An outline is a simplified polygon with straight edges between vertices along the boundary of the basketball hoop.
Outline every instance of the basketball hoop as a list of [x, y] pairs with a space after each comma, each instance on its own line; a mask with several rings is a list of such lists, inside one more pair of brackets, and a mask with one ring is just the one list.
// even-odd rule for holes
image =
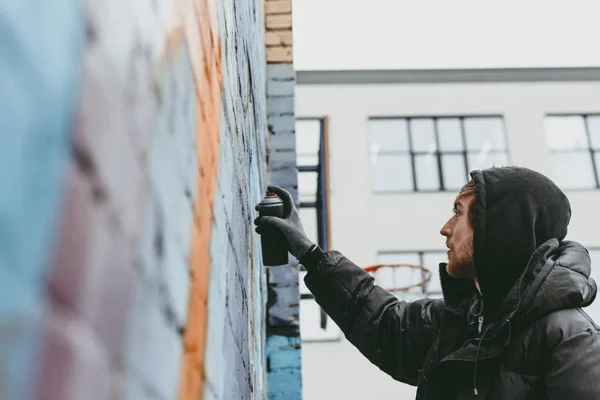
[[372, 265], [363, 269], [375, 278], [375, 283], [396, 296], [402, 299], [420, 298], [425, 294], [427, 286], [431, 278], [431, 271], [423, 265], [401, 263], [399, 264], [382, 264]]

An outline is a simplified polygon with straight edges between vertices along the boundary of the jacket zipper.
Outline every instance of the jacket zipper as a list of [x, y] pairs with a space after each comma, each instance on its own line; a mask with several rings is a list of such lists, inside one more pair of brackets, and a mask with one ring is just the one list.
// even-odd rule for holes
[[440, 266], [438, 266], [438, 274], [440, 285], [441, 290], [442, 298], [445, 299], [444, 290], [442, 282], [442, 267]]

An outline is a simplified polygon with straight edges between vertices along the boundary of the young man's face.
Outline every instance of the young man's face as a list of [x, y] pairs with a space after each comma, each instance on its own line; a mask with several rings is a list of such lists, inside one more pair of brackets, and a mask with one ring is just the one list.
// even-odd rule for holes
[[470, 204], [474, 197], [473, 193], [456, 200], [454, 207], [454, 216], [450, 218], [442, 228], [440, 232], [446, 239], [446, 244], [448, 248], [448, 264], [446, 268], [449, 275], [456, 278], [475, 279], [476, 277], [473, 259], [473, 230], [469, 224], [468, 210]]

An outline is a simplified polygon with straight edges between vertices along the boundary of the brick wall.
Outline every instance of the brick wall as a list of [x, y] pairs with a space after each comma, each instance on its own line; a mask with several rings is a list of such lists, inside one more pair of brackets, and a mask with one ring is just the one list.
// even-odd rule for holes
[[261, 259], [259, 237], [255, 234], [252, 222], [256, 215], [254, 207], [260, 200], [266, 185], [266, 87], [263, 31], [262, 27], [263, 15], [259, 1], [219, 0], [218, 19], [223, 44], [223, 81], [218, 179], [214, 197], [214, 213], [210, 254], [211, 263], [206, 354], [206, 370], [205, 399], [263, 399], [266, 390], [264, 353], [266, 285]]
[[51, 6], [29, 0], [7, 0], [0, 9], [0, 132], [0, 238], [0, 398], [8, 400], [78, 400], [263, 399], [266, 395], [265, 360], [266, 282], [258, 238], [253, 231], [254, 207], [266, 187], [267, 99], [263, 6], [261, 1], [207, 0], [55, 0]]
[[[267, 100], [269, 139], [268, 166], [270, 183], [286, 188], [297, 199], [297, 174], [295, 140], [295, 117], [294, 108], [295, 76], [292, 53], [292, 0], [265, 0], [265, 34], [267, 69]], [[287, 265], [271, 267], [267, 270], [269, 288], [268, 297], [267, 340], [266, 344], [268, 373], [268, 399], [302, 399], [301, 360], [301, 346], [299, 326], [299, 310], [298, 261], [291, 256]]]

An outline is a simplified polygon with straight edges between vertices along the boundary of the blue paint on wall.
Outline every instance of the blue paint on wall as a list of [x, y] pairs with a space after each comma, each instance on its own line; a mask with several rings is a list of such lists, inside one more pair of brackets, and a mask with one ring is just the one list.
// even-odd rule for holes
[[5, 0], [0, 3], [0, 283], [0, 397], [4, 400], [28, 400], [31, 395], [32, 382], [35, 378], [43, 316], [43, 288], [45, 272], [52, 259], [51, 250], [66, 170], [70, 157], [70, 137], [80, 84], [85, 33], [81, 2], [72, 0], [57, 0], [50, 2], [27, 0]]
[[0, 399], [12, 400], [31, 399], [31, 381], [35, 377], [39, 338], [41, 334], [43, 318], [42, 298], [39, 286], [26, 282], [11, 271], [0, 270], [0, 332], [0, 392]]
[[[299, 327], [299, 287], [298, 262], [291, 256], [288, 265], [269, 268], [267, 272], [269, 288], [266, 347], [268, 368], [268, 398], [272, 400], [279, 399], [302, 399], [301, 345]], [[292, 63], [280, 64], [271, 63], [267, 67], [268, 127], [270, 133], [269, 152], [269, 168], [271, 183], [286, 188], [297, 201], [297, 172], [296, 163], [294, 101], [295, 73]]]
[[269, 391], [268, 396], [269, 400], [296, 399], [302, 399], [301, 353], [300, 351], [301, 345], [301, 341], [299, 337], [288, 337], [270, 334], [267, 341], [267, 357], [269, 361], [269, 369], [268, 373]]
[[293, 399], [302, 399], [301, 350], [301, 341], [299, 336], [292, 337], [273, 334], [267, 335], [266, 350], [268, 362], [268, 400]]
[[28, 279], [38, 280], [48, 263], [48, 253], [57, 218], [57, 212], [69, 157], [69, 140], [80, 82], [84, 41], [84, 29], [81, 2], [72, 0], [58, 0], [50, 2], [27, 0], [10, 0], [0, 2], [0, 183], [0, 268], [7, 268]]

